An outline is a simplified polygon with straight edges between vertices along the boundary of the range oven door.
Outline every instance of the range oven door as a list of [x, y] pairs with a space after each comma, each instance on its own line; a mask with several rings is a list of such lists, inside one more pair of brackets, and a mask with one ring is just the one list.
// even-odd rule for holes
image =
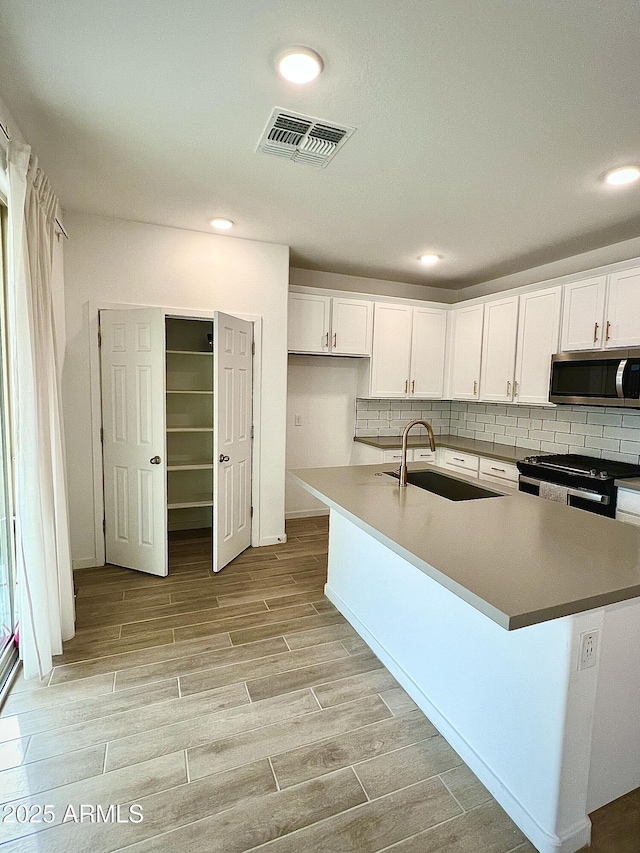
[[[605, 516], [615, 517], [615, 504], [611, 499], [610, 495], [583, 488], [567, 487], [567, 505]], [[519, 474], [519, 491], [539, 496], [542, 480], [527, 475]]]

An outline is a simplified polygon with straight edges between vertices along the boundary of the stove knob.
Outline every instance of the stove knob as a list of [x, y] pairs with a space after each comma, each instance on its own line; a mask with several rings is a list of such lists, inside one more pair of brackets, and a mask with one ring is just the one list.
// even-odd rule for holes
[[598, 477], [603, 480], [607, 479], [609, 476], [607, 471], [605, 470], [603, 470], [599, 472]]
[[596, 477], [598, 472], [597, 471], [596, 469], [590, 469], [589, 474], [590, 477], [594, 478]]

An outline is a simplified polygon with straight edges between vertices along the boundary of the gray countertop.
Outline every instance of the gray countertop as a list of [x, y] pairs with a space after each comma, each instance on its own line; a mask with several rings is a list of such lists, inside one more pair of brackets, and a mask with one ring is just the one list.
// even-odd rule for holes
[[[448, 434], [435, 436], [436, 446], [440, 446], [461, 451], [466, 451], [490, 458], [514, 463], [534, 453], [531, 449], [478, 440]], [[353, 440], [382, 450], [393, 449], [401, 447], [401, 436], [384, 436], [362, 437], [356, 436]], [[409, 436], [408, 447], [428, 447], [428, 437], [424, 435], [413, 435]]]
[[623, 478], [621, 479], [615, 480], [615, 485], [619, 488], [628, 490], [632, 491], [636, 491], [640, 492], [640, 478], [629, 478], [627, 479]]
[[[401, 490], [396, 479], [380, 474], [390, 469], [389, 464], [330, 468], [304, 469], [290, 472], [308, 491], [506, 629], [516, 629], [640, 596], [640, 528], [493, 484], [486, 484], [488, 488], [505, 493], [501, 497], [455, 502], [410, 485]], [[438, 470], [452, 477], [451, 471], [415, 463], [409, 468]], [[483, 481], [456, 473], [455, 478], [483, 485]]]

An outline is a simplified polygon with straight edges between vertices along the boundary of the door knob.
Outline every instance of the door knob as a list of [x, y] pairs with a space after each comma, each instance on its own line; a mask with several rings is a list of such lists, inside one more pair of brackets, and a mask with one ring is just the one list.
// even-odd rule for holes
[[157, 455], [150, 459], [150, 463], [156, 465], [160, 464], [161, 462], [161, 457]]
[[220, 454], [219, 458], [219, 462], [221, 463], [230, 461], [229, 460], [229, 456], [222, 454]]

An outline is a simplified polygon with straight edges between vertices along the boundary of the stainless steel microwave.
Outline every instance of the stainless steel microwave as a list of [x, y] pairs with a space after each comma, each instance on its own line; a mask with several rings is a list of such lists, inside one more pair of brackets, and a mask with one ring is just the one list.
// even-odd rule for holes
[[551, 360], [550, 401], [559, 404], [601, 405], [640, 408], [640, 349], [617, 349], [607, 351], [562, 353], [553, 355]]

